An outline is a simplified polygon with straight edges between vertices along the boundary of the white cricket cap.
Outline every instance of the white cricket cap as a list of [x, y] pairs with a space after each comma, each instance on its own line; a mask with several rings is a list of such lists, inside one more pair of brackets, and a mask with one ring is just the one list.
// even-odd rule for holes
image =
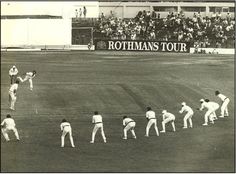
[[16, 68], [16, 66], [14, 64], [12, 68]]
[[184, 102], [182, 102], [181, 105], [186, 105], [186, 103]]
[[200, 99], [200, 102], [204, 102], [205, 100], [204, 99]]
[[162, 113], [163, 114], [167, 113], [167, 110], [163, 110]]

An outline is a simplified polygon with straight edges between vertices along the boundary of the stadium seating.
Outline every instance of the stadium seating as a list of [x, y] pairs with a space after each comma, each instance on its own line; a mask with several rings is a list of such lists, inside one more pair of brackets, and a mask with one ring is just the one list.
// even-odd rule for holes
[[224, 18], [217, 14], [215, 16], [207, 17], [202, 17], [200, 13], [194, 13], [192, 18], [185, 17], [185, 15], [183, 12], [177, 13], [170, 13], [164, 18], [160, 18], [159, 14], [154, 15], [148, 11], [143, 10], [139, 12], [134, 18], [130, 19], [126, 19], [118, 18], [113, 15], [108, 17], [102, 16], [99, 19], [96, 23], [94, 31], [94, 39], [106, 39], [137, 40], [155, 40], [176, 41], [191, 42], [192, 46], [204, 47], [227, 48], [234, 48], [234, 40], [235, 20], [231, 18], [233, 17], [227, 16]]

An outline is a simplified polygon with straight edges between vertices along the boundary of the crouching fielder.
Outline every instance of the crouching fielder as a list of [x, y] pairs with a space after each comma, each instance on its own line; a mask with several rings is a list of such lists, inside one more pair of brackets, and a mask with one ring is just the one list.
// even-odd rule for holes
[[192, 121], [192, 117], [194, 113], [191, 107], [187, 106], [185, 102], [182, 102], [181, 106], [182, 105], [181, 111], [180, 109], [179, 113], [183, 114], [181, 113], [186, 112], [186, 115], [184, 117], [183, 122], [184, 120], [184, 124], [183, 128], [185, 129], [188, 128], [187, 123], [187, 119], [189, 122], [189, 127], [192, 128], [193, 126]]
[[64, 143], [65, 137], [68, 133], [69, 135], [69, 137], [71, 145], [73, 148], [75, 147], [72, 135], [72, 129], [70, 123], [66, 121], [68, 120], [64, 119], [63, 118], [61, 125], [60, 123], [61, 132], [62, 130], [61, 141], [61, 147], [64, 147]]
[[156, 112], [152, 111], [151, 107], [147, 107], [146, 118], [148, 121], [146, 128], [146, 132], [145, 136], [148, 137], [149, 137], [149, 131], [152, 125], [154, 125], [154, 128], [156, 132], [156, 135], [159, 136], [159, 130], [158, 132], [157, 122], [156, 118], [155, 113]]
[[220, 98], [222, 102], [221, 109], [221, 115], [218, 117], [224, 118], [225, 116], [229, 116], [228, 109], [228, 105], [230, 101], [230, 99], [224, 95], [219, 92], [220, 91], [215, 91], [215, 95], [219, 97]]
[[26, 72], [25, 74], [25, 78], [23, 79], [20, 77], [18, 77], [18, 80], [19, 78], [22, 83], [28, 80], [30, 84], [30, 90], [33, 90], [33, 83], [32, 79], [36, 76], [36, 71], [34, 70], [31, 72]]
[[127, 139], [127, 134], [128, 130], [130, 130], [134, 139], [136, 139], [136, 137], [134, 129], [136, 125], [136, 123], [133, 119], [129, 118], [126, 116], [123, 117], [123, 124], [124, 128], [123, 132], [124, 130], [124, 135], [123, 139]]
[[104, 143], [106, 143], [106, 139], [105, 134], [103, 129], [103, 125], [102, 116], [97, 113], [99, 112], [95, 111], [93, 116], [92, 119], [92, 123], [94, 124], [94, 128], [92, 134], [92, 141], [91, 139], [90, 143], [94, 143], [95, 139], [95, 136], [99, 128], [101, 131], [101, 133]]
[[14, 119], [12, 119], [10, 114], [7, 114], [6, 118], [2, 121], [1, 126], [1, 130], [3, 134], [3, 135], [7, 142], [10, 141], [8, 134], [11, 131], [13, 131], [15, 135], [17, 140], [19, 141], [20, 140], [19, 137], [18, 130], [17, 132], [16, 125]]
[[206, 126], [208, 125], [208, 118], [213, 125], [214, 123], [214, 117], [215, 113], [214, 115], [215, 110], [209, 102], [207, 102], [203, 99], [200, 100], [201, 106], [202, 107], [198, 110], [203, 111], [204, 107], [205, 109], [206, 107], [207, 111], [205, 114], [204, 118], [205, 122], [201, 125]]
[[213, 111], [211, 115], [210, 116], [211, 119], [216, 120], [218, 119], [216, 113], [216, 112], [219, 108], [219, 104], [215, 102], [209, 101], [209, 99], [205, 99], [205, 103], [206, 101], [213, 109]]
[[174, 124], [175, 119], [175, 115], [173, 115], [173, 114], [168, 112], [165, 110], [162, 111], [163, 117], [162, 125], [163, 129], [163, 130], [159, 132], [164, 133], [166, 132], [165, 125], [170, 122], [171, 122], [172, 127], [174, 132], [176, 131], [175, 126], [175, 122]]

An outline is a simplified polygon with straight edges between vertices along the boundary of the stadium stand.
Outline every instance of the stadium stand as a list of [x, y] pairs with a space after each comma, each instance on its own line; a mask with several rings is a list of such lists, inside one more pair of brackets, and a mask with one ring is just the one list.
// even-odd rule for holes
[[144, 11], [139, 11], [137, 15], [133, 18], [129, 19], [115, 17], [113, 13], [108, 16], [101, 15], [98, 21], [94, 30], [94, 38], [105, 39], [119, 39], [124, 40], [128, 39], [135, 40], [152, 40], [175, 41], [185, 41], [189, 42], [197, 47], [201, 47], [232, 48], [234, 47], [234, 42], [235, 20], [231, 17], [229, 12], [223, 19], [220, 13], [214, 13], [209, 17], [202, 17], [201, 12], [193, 13], [193, 17], [191, 18], [185, 16], [184, 12], [169, 12], [167, 16], [161, 19], [159, 12], [158, 14], [143, 10]]

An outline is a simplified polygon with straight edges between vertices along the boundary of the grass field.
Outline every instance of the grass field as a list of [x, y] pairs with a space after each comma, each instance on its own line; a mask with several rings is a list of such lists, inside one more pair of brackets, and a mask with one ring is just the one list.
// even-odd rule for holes
[[[13, 134], [9, 134], [13, 141], [6, 143], [1, 135], [1, 172], [8, 172], [235, 172], [234, 145], [234, 55], [209, 55], [148, 53], [130, 52], [92, 52], [83, 51], [79, 52], [1, 52], [1, 121], [8, 112], [14, 117], [21, 138], [21, 142], [15, 142]], [[202, 126], [204, 113], [195, 110], [200, 106], [199, 99], [208, 98], [220, 104], [220, 100], [214, 95], [214, 90], [219, 90], [230, 98], [229, 110], [230, 117], [217, 120], [215, 125], [211, 125], [207, 127]], [[152, 128], [150, 132], [152, 136], [148, 138], [144, 137], [146, 124], [145, 111], [146, 106], [151, 106], [158, 116], [158, 127], [161, 131], [161, 109], [166, 109], [176, 115], [176, 133], [171, 132], [171, 127], [167, 126], [167, 133], [156, 137]], [[19, 85], [16, 111], [10, 111], [8, 100], [9, 79], [8, 72], [10, 68], [14, 63], [17, 67], [20, 75], [27, 71], [37, 70], [37, 76], [33, 79], [34, 91], [30, 91], [28, 82]], [[96, 137], [95, 145], [90, 143], [92, 128], [91, 120], [94, 110], [99, 111], [103, 117], [104, 123], [104, 129], [108, 143], [104, 144], [99, 131]], [[66, 118], [71, 122], [76, 148], [72, 149], [66, 136], [66, 148], [60, 148], [60, 123], [62, 118]], [[136, 128], [137, 140], [130, 139], [122, 140], [122, 115], [127, 115], [134, 119], [137, 124]], [[183, 116], [178, 113], [182, 100], [195, 109], [193, 119], [194, 129], [183, 130]], [[221, 114], [218, 109], [217, 115]]]

